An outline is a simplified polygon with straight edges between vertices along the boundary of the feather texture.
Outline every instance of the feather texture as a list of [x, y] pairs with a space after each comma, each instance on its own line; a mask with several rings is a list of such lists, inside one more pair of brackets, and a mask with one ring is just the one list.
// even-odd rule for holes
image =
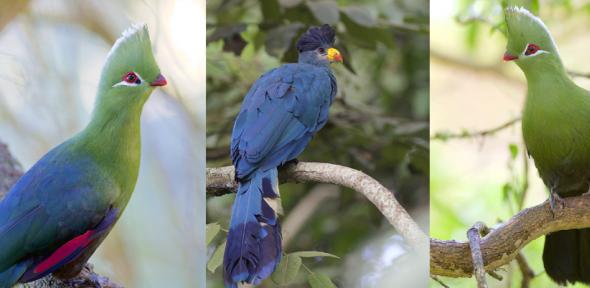
[[[508, 39], [507, 52], [517, 57], [515, 61], [527, 78], [528, 90], [522, 118], [522, 128], [523, 136], [529, 155], [533, 158], [540, 176], [547, 187], [554, 193], [562, 197], [579, 196], [589, 190], [590, 173], [590, 93], [577, 85], [571, 80], [561, 60], [549, 31], [543, 22], [524, 8], [507, 8], [506, 13], [506, 21], [508, 29]], [[590, 229], [557, 231], [546, 236], [543, 258], [544, 267], [549, 277], [560, 284], [580, 282], [590, 284]], [[534, 44], [548, 53], [536, 54], [527, 57], [525, 52], [529, 44]]]
[[[336, 81], [328, 65], [319, 62], [311, 58], [314, 51], [306, 51], [308, 57], [300, 57], [300, 62], [295, 64], [285, 64], [262, 75], [252, 86], [245, 98], [234, 124], [231, 142], [231, 157], [235, 168], [239, 186], [232, 212], [224, 259], [224, 278], [226, 287], [236, 287], [241, 282], [258, 284], [273, 272], [281, 258], [281, 234], [277, 214], [273, 207], [280, 207], [279, 199], [277, 167], [295, 159], [305, 148], [315, 133], [327, 123], [329, 108], [336, 94]], [[310, 28], [299, 41], [298, 47], [305, 50], [313, 46], [317, 47], [334, 44], [334, 31], [328, 26]]]
[[[140, 148], [140, 116], [144, 104], [154, 88], [150, 83], [161, 75], [153, 56], [147, 28], [141, 25], [131, 28], [116, 42], [103, 68], [95, 108], [90, 122], [83, 131], [51, 150], [36, 163], [15, 184], [0, 203], [0, 287], [10, 287], [17, 282], [29, 282], [50, 273], [57, 273], [71, 277], [77, 275], [100, 243], [106, 236], [126, 206], [134, 189], [139, 170]], [[130, 71], [136, 71], [148, 80], [133, 87], [112, 87]]]

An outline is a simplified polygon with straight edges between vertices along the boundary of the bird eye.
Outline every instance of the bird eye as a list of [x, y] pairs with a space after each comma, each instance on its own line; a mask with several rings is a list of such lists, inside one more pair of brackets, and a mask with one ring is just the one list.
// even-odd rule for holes
[[123, 78], [122, 80], [130, 84], [136, 83], [134, 84], [140, 84], [141, 82], [141, 81], [137, 75], [133, 72], [128, 72]]
[[537, 45], [533, 44], [529, 44], [527, 47], [527, 49], [525, 51], [525, 55], [528, 56], [535, 54], [536, 52], [540, 50], [540, 47]]
[[324, 54], [325, 53], [325, 49], [320, 47], [318, 50], [319, 53]]

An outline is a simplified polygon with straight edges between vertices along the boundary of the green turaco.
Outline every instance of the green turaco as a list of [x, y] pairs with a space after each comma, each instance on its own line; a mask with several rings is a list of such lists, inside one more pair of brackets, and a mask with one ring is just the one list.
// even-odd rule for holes
[[[583, 194], [589, 190], [590, 176], [590, 92], [576, 85], [569, 76], [561, 60], [556, 46], [547, 28], [541, 20], [523, 8], [510, 7], [505, 12], [508, 36], [507, 50], [504, 56], [504, 61], [514, 61], [526, 75], [528, 90], [522, 120], [522, 128], [524, 139], [529, 155], [533, 158], [540, 176], [550, 191], [550, 201], [552, 209], [560, 209], [563, 204], [561, 197], [569, 197]], [[546, 272], [553, 280], [560, 284], [580, 282], [590, 283], [590, 229], [557, 231], [546, 236], [543, 259]]]
[[153, 55], [148, 31], [146, 25], [137, 25], [128, 29], [116, 42], [108, 55], [100, 79], [95, 107], [91, 120], [84, 130], [51, 150], [20, 178], [0, 203], [0, 288], [6, 288], [18, 283], [33, 281], [51, 273], [58, 278], [68, 279], [77, 275], [83, 266], [109, 232], [125, 208], [134, 189], [138, 175], [140, 156], [140, 115], [145, 102], [156, 87], [166, 85], [166, 80], [161, 74]]

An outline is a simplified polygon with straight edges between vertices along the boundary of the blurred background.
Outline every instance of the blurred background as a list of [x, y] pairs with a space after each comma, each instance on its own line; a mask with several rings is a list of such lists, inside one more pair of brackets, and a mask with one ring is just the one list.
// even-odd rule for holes
[[[427, 0], [415, 1], [406, 0], [340, 1], [271, 0], [253, 1], [210, 0], [207, 6], [207, 167], [229, 166], [229, 137], [243, 98], [254, 81], [264, 72], [287, 62], [296, 62], [297, 54], [294, 46], [298, 37], [311, 25], [330, 24], [337, 29], [337, 47], [343, 54], [345, 64], [332, 66], [338, 82], [339, 93], [331, 109], [330, 120], [313, 140], [298, 160], [328, 162], [360, 169], [394, 191], [402, 204], [422, 226], [428, 232], [428, 154], [429, 89], [428, 38], [429, 4]], [[373, 205], [357, 192], [328, 185], [304, 184], [284, 184], [280, 188], [284, 214], [282, 219], [285, 253], [313, 250], [334, 254], [341, 258], [303, 258], [303, 266], [292, 281], [266, 280], [260, 287], [308, 287], [307, 278], [311, 272], [325, 275], [339, 287], [415, 287], [426, 287], [428, 276], [427, 259], [419, 259], [408, 251], [408, 246]], [[223, 230], [208, 239], [208, 287], [222, 287], [221, 247], [226, 235], [234, 195], [220, 196], [207, 199], [207, 222], [213, 231]]]
[[[430, 228], [431, 238], [466, 241], [466, 231], [477, 221], [482, 221], [490, 227], [509, 218], [524, 208], [546, 201], [548, 193], [539, 177], [533, 162], [526, 157], [521, 134], [519, 118], [524, 101], [526, 86], [525, 77], [514, 63], [503, 63], [502, 58], [507, 40], [501, 31], [503, 23], [503, 12], [500, 0], [452, 0], [432, 2], [430, 55], [431, 81], [431, 193]], [[572, 72], [582, 73], [574, 78], [575, 82], [589, 89], [590, 57], [585, 57], [590, 40], [590, 4], [586, 1], [540, 1], [511, 1], [528, 7], [543, 19], [554, 37], [565, 65]], [[530, 282], [530, 287], [556, 287], [545, 274], [541, 258], [544, 236], [527, 245], [522, 251], [527, 261], [537, 276]], [[499, 271], [505, 280], [500, 281], [491, 278], [487, 281], [490, 287], [521, 287], [522, 275], [516, 264], [512, 264]], [[476, 287], [475, 279], [462, 279], [440, 278], [451, 287]], [[432, 280], [431, 287], [443, 287]]]
[[0, 1], [0, 141], [5, 142], [26, 170], [51, 148], [81, 130], [89, 120], [103, 63], [112, 45], [122, 31], [134, 23], [143, 22], [148, 25], [157, 62], [170, 83], [162, 89], [157, 89], [146, 104], [142, 118], [142, 159], [139, 180], [133, 196], [121, 219], [90, 261], [97, 272], [126, 287], [196, 287], [197, 283], [204, 283], [205, 252], [204, 247], [204, 204], [205, 95], [204, 70], [205, 8], [204, 1], [178, 0], [174, 1], [140, 0], [109, 1], [89, 0], [19, 0], [15, 1]]

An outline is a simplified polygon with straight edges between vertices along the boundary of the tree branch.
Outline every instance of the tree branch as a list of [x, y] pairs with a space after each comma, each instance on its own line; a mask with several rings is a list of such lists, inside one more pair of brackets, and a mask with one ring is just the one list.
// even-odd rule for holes
[[[428, 238], [406, 211], [394, 197], [394, 193], [386, 188], [374, 179], [360, 171], [347, 167], [326, 163], [300, 162], [297, 164], [288, 165], [280, 170], [279, 178], [281, 183], [288, 182], [314, 182], [334, 184], [350, 188], [362, 194], [375, 205], [384, 216], [416, 251], [422, 252], [426, 251]], [[228, 166], [217, 168], [207, 168], [207, 196], [219, 196], [233, 192], [237, 188], [237, 184], [234, 179], [234, 170], [232, 166]]]
[[[555, 217], [552, 213], [548, 201], [533, 207], [523, 210], [482, 238], [480, 244], [485, 270], [489, 273], [513, 260], [524, 246], [533, 240], [550, 233], [563, 230], [578, 229], [590, 227], [590, 195], [581, 195], [583, 196], [563, 198], [565, 202], [565, 208], [554, 211]], [[453, 277], [471, 277], [473, 270], [469, 243], [449, 240], [430, 239], [430, 272], [434, 275]]]
[[489, 129], [471, 132], [466, 130], [460, 133], [456, 133], [438, 132], [433, 136], [432, 135], [431, 140], [439, 140], [446, 141], [452, 139], [464, 139], [469, 138], [484, 137], [493, 135], [518, 123], [521, 119], [520, 117], [516, 117], [498, 126]]
[[[63, 281], [52, 276], [51, 274], [36, 281], [25, 284], [24, 287], [35, 288], [70, 288], [96, 287], [98, 282], [104, 288], [121, 288], [122, 286], [112, 282], [106, 277], [96, 274], [93, 270], [93, 266], [88, 262], [78, 276], [72, 279]], [[2, 199], [12, 186], [23, 174], [20, 164], [13, 158], [8, 149], [7, 145], [0, 142], [0, 200]]]

